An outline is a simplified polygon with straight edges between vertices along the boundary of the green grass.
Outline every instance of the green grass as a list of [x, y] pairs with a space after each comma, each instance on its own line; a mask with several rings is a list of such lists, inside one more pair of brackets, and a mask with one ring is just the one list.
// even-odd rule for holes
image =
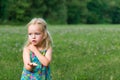
[[[53, 38], [54, 43], [53, 46], [53, 59], [51, 64], [51, 68], [52, 76], [53, 80], [120, 80], [119, 73], [120, 75], [120, 25], [53, 25], [49, 25], [48, 28]], [[22, 47], [25, 41], [26, 35], [26, 29], [24, 26], [20, 26], [0, 25], [0, 80], [19, 80], [21, 75], [23, 65], [22, 58]]]

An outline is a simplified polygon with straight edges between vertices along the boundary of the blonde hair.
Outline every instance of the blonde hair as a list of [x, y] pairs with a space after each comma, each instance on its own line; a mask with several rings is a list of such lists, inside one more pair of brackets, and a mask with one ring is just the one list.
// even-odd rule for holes
[[[43, 26], [40, 26], [41, 31], [44, 33], [44, 39], [42, 43], [41, 42], [41, 47], [47, 49], [52, 46], [52, 39], [48, 30], [47, 29], [47, 24], [45, 20], [41, 18], [34, 18], [27, 24], [27, 28], [31, 25], [36, 25], [34, 24], [41, 25]], [[30, 43], [27, 39], [27, 42], [26, 42], [24, 47], [28, 47], [30, 44]]]

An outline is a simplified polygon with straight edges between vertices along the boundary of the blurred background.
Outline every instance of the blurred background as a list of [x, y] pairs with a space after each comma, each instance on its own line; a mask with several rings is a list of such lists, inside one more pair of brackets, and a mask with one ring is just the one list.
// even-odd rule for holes
[[51, 70], [52, 80], [120, 80], [120, 24], [120, 0], [0, 0], [0, 80], [20, 80], [23, 67], [22, 53], [25, 40], [26, 42], [27, 32], [27, 27], [23, 24], [27, 24], [32, 18], [36, 17], [40, 17], [44, 18], [47, 22], [49, 27], [48, 28], [50, 32], [53, 39], [53, 59], [51, 65]]
[[0, 22], [1, 24], [10, 23], [25, 23], [32, 19], [34, 17], [41, 17], [45, 19], [48, 23], [53, 24], [104, 24], [119, 24], [120, 22], [120, 0], [51, 0], [53, 1], [49, 0], [0, 0]]

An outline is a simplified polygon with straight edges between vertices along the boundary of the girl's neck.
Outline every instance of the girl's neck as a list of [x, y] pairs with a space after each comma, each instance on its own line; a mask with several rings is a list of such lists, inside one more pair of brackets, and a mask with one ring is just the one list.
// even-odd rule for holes
[[43, 50], [46, 49], [41, 46], [37, 46], [38, 50]]

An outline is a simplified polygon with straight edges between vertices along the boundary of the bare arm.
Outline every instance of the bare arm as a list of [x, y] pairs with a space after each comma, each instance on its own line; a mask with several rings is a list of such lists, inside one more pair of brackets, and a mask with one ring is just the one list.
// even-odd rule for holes
[[34, 51], [34, 53], [39, 60], [44, 66], [48, 66], [51, 61], [52, 57], [52, 48], [50, 47], [47, 51], [45, 55], [45, 56], [41, 54], [40, 53], [38, 49], [33, 45], [30, 45], [29, 48], [33, 53]]
[[26, 46], [23, 51], [23, 58], [24, 66], [27, 70], [32, 71], [32, 70], [34, 66], [32, 62], [31, 64], [30, 57], [30, 52], [28, 48]]

